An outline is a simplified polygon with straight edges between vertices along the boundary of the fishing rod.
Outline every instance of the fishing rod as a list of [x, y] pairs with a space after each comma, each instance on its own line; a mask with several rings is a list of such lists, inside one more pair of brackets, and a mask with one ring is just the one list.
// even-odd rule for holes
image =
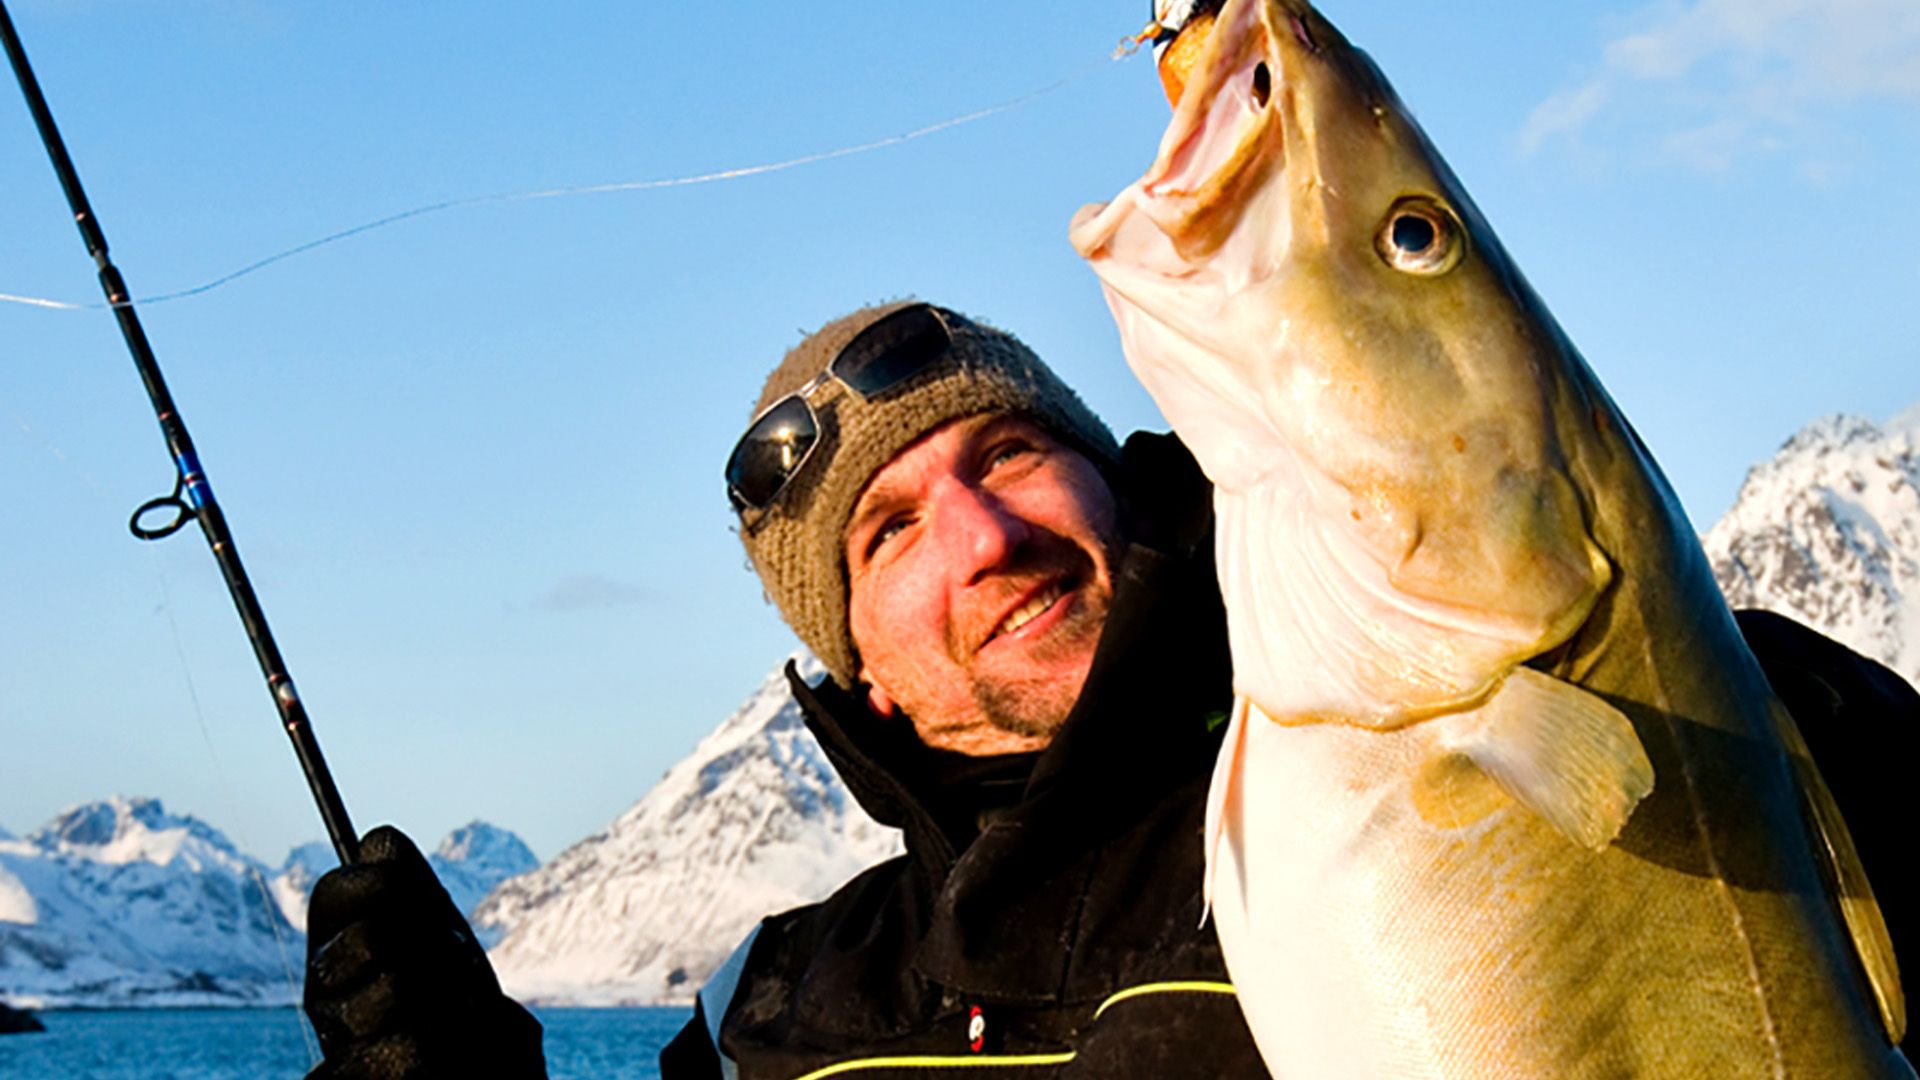
[[0, 0], [0, 38], [85, 244], [98, 269], [99, 280], [149, 396], [177, 471], [173, 492], [148, 500], [134, 511], [128, 527], [140, 540], [151, 541], [167, 537], [197, 519], [225, 580], [335, 850], [344, 865], [357, 861], [358, 841], [298, 695], [270, 631], [223, 514], [199, 462], [190, 437], [168, 391], [121, 274], [109, 258], [108, 247], [4, 3]]

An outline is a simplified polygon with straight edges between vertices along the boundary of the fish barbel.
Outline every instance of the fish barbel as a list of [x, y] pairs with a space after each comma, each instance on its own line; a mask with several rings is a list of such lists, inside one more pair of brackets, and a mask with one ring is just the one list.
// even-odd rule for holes
[[1887, 932], [1843, 824], [1793, 724], [1742, 641], [1686, 519], [1650, 456], [1373, 63], [1303, 0], [1233, 0], [1177, 38], [1182, 70], [1163, 74], [1177, 106], [1153, 166], [1111, 202], [1076, 215], [1071, 239], [1101, 277], [1131, 367], [1215, 484], [1216, 553], [1239, 699], [1209, 796], [1207, 873], [1211, 911], [1249, 1023], [1270, 1070], [1287, 1080], [1438, 1077], [1914, 1077], [1899, 1050], [1905, 1006]]

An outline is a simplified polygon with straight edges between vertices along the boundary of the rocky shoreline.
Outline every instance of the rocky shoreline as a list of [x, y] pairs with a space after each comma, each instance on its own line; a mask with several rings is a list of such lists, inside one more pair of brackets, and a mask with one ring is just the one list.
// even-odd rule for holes
[[30, 1013], [13, 1008], [0, 1001], [0, 1034], [7, 1034], [44, 1031], [44, 1025]]

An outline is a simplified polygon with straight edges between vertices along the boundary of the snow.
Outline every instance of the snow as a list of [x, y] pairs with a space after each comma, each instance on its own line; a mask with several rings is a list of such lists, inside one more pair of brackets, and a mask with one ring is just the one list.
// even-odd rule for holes
[[269, 883], [274, 901], [289, 923], [304, 933], [309, 899], [314, 884], [320, 876], [338, 865], [338, 856], [327, 842], [314, 841], [297, 846], [290, 851], [280, 870]]
[[264, 868], [238, 850], [216, 830], [192, 817], [168, 813], [156, 799], [117, 797], [69, 809], [23, 839], [0, 841], [0, 984], [14, 1003], [40, 1006], [225, 1005], [284, 1004], [298, 999], [297, 971], [305, 948], [297, 933], [266, 898]]
[[[762, 916], [821, 898], [859, 870], [900, 851], [899, 837], [864, 816], [806, 729], [785, 682], [782, 663], [750, 698], [628, 811], [542, 868], [514, 834], [477, 820], [452, 832], [428, 858], [458, 906], [468, 912], [510, 992], [541, 1002], [605, 1003], [686, 1000]], [[306, 908], [312, 884], [336, 863], [330, 847], [316, 842], [295, 848], [276, 872], [240, 853], [219, 831], [191, 816], [170, 814], [157, 800], [118, 796], [66, 810], [26, 838], [0, 840], [0, 986], [19, 1004], [38, 1006], [276, 1004], [297, 1000]], [[817, 661], [796, 654], [809, 678], [822, 677]]]
[[[749, 699], [627, 811], [535, 872], [512, 879], [481, 905], [475, 924], [505, 933], [490, 954], [507, 992], [526, 1000], [559, 1004], [684, 1003], [761, 917], [822, 898], [857, 872], [902, 850], [898, 834], [869, 820], [840, 782], [805, 726], [786, 684], [783, 661]], [[813, 657], [797, 653], [804, 675], [817, 680], [824, 673]]]
[[1913, 405], [1883, 427], [1858, 417], [1833, 416], [1814, 421], [1788, 440], [1774, 457], [1750, 470], [1733, 508], [1704, 535], [1703, 543], [1724, 593], [1734, 606], [1768, 608], [1810, 625], [1920, 684], [1920, 405]]
[[[520, 838], [504, 829], [476, 820], [450, 833], [427, 859], [458, 908], [471, 919], [480, 902], [505, 880], [538, 868], [538, 861]], [[490, 947], [499, 940], [500, 932], [494, 928], [475, 925], [475, 931], [483, 945]]]
[[[191, 816], [171, 814], [155, 799], [118, 796], [68, 809], [25, 838], [0, 838], [0, 997], [30, 1007], [277, 1005], [298, 1002], [306, 946], [303, 933], [308, 895], [315, 880], [338, 863], [329, 845], [313, 842], [294, 849], [276, 873], [241, 852], [217, 829]], [[456, 895], [472, 894], [467, 907], [512, 872], [533, 867], [534, 859], [516, 835], [476, 821], [450, 835], [430, 859]]]
[[25, 883], [18, 876], [0, 867], [0, 923], [12, 923], [22, 925], [35, 925], [39, 920], [39, 911], [32, 894]]

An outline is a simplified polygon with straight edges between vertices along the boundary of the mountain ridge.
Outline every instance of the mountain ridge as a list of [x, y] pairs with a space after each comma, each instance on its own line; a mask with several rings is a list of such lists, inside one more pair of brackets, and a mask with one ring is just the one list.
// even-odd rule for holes
[[[156, 798], [117, 795], [65, 809], [26, 836], [0, 839], [0, 1000], [26, 1007], [159, 1007], [274, 1006], [298, 1003], [305, 956], [304, 926], [307, 892], [318, 875], [336, 864], [331, 847], [316, 842], [295, 848], [277, 872], [237, 848], [219, 829], [192, 815], [171, 812]], [[516, 851], [529, 869], [534, 859], [514, 834], [475, 821], [450, 835], [435, 855], [437, 872], [467, 892], [486, 891], [508, 875]]]
[[[897, 833], [866, 818], [808, 731], [787, 685], [782, 662], [752, 695], [628, 810], [536, 871], [507, 881], [480, 906], [476, 927], [502, 934], [490, 956], [509, 994], [540, 1003], [597, 1005], [684, 1002], [761, 917], [822, 898], [858, 871], [903, 850]], [[789, 658], [806, 678], [819, 679], [825, 672], [813, 657], [800, 651]]]
[[1716, 578], [1731, 606], [1764, 608], [1794, 618], [1889, 666], [1910, 681], [1920, 684], [1920, 405], [1914, 405], [1883, 425], [1841, 413], [1814, 420], [1787, 439], [1773, 457], [1750, 468], [1732, 507], [1701, 538]]

